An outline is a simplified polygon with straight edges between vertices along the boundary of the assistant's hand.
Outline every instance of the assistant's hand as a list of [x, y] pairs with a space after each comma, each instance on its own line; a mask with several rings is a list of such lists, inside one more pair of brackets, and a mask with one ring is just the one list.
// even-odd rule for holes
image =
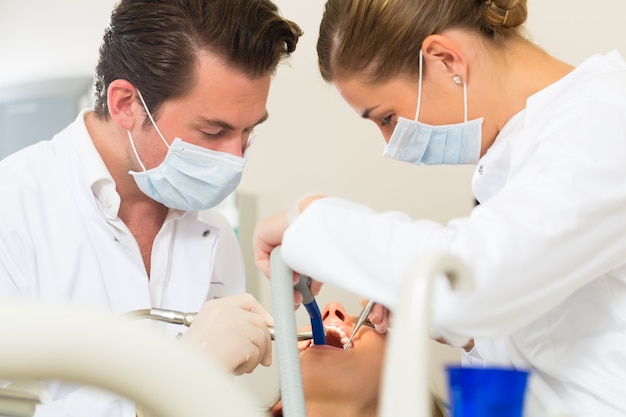
[[389, 318], [390, 312], [386, 307], [381, 304], [374, 304], [368, 316], [369, 321], [373, 324], [375, 328], [378, 333], [386, 333], [389, 325]]
[[270, 276], [270, 255], [273, 249], [282, 243], [283, 235], [289, 224], [288, 217], [288, 211], [284, 210], [260, 221], [256, 224], [253, 236], [253, 247], [256, 266], [260, 269], [268, 279]]
[[284, 233], [296, 216], [304, 210], [314, 201], [325, 196], [319, 195], [309, 195], [300, 199], [291, 209], [282, 211], [260, 221], [256, 224], [253, 236], [253, 247], [256, 265], [263, 273], [266, 277], [270, 278], [270, 255], [273, 249], [282, 243]]
[[241, 294], [205, 302], [181, 340], [192, 345], [215, 358], [236, 375], [252, 372], [259, 363], [265, 366], [272, 365], [271, 340], [268, 327], [273, 325], [273, 320], [269, 313], [264, 309], [251, 294]]

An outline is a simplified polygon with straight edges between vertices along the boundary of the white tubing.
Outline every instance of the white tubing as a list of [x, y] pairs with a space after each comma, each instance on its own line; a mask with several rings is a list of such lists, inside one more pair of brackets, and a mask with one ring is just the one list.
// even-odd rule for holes
[[297, 347], [297, 330], [293, 305], [293, 272], [283, 261], [280, 250], [280, 245], [270, 253], [271, 287], [275, 334], [275, 342], [277, 353], [283, 413], [287, 417], [306, 417], [306, 412], [299, 355]]
[[445, 273], [453, 290], [468, 290], [472, 288], [471, 276], [465, 265], [457, 258], [447, 253], [435, 252], [419, 256], [408, 270], [401, 289], [399, 302], [393, 316], [393, 332], [390, 332], [384, 367], [381, 394], [380, 417], [394, 417], [405, 415], [407, 410], [411, 410], [411, 415], [427, 417], [432, 415], [430, 390], [428, 380], [430, 362], [428, 346], [430, 335], [431, 313], [431, 299], [432, 285], [435, 278]]
[[258, 416], [258, 408], [254, 406], [251, 398], [241, 387], [234, 384], [233, 377], [215, 362], [183, 344], [154, 330], [106, 312], [64, 305], [13, 303], [0, 303], [0, 379], [60, 379], [103, 388], [132, 400], [163, 417]]

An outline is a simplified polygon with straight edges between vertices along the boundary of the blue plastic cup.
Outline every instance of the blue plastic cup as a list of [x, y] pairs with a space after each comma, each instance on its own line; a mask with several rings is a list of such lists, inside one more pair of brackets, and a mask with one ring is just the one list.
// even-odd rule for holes
[[447, 366], [449, 398], [451, 410], [451, 417], [522, 417], [528, 375], [527, 371], [510, 368], [494, 368]]

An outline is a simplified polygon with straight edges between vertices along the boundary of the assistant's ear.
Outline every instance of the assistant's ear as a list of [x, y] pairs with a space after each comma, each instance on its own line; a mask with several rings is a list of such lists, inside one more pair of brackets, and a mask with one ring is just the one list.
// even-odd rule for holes
[[137, 109], [136, 102], [137, 90], [128, 80], [119, 79], [112, 81], [108, 88], [107, 96], [109, 113], [111, 117], [117, 124], [121, 128], [125, 130], [130, 130], [136, 121], [136, 113]]
[[429, 68], [439, 72], [437, 75], [450, 78], [451, 82], [455, 76], [460, 76], [463, 80], [467, 80], [467, 62], [464, 54], [459, 44], [449, 37], [439, 34], [435, 34], [427, 37], [422, 44], [422, 52], [424, 59], [430, 62]]

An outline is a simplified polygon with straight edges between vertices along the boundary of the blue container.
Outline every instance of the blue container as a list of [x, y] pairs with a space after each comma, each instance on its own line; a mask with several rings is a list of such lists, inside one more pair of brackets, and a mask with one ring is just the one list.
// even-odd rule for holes
[[449, 401], [451, 405], [451, 417], [522, 417], [525, 394], [528, 376], [528, 372], [511, 368], [494, 368], [447, 366], [449, 394]]

